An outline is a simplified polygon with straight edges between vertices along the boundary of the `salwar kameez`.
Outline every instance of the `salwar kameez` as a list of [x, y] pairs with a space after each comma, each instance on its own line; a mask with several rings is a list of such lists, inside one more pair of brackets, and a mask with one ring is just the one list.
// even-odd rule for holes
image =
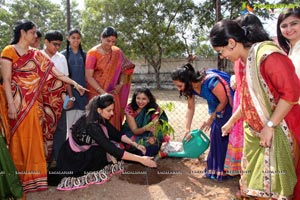
[[[242, 104], [242, 112], [245, 120], [244, 131], [244, 148], [242, 162], [242, 174], [240, 182], [242, 193], [251, 196], [266, 198], [283, 199], [291, 199], [289, 198], [299, 199], [298, 195], [296, 183], [299, 184], [299, 139], [300, 127], [299, 123], [300, 115], [300, 108], [298, 103], [300, 89], [298, 83], [298, 78], [295, 73], [294, 67], [291, 62], [278, 47], [278, 46], [271, 42], [265, 42], [254, 45], [249, 51], [246, 68], [246, 75], [243, 81]], [[280, 123], [274, 129], [271, 146], [267, 148], [260, 146], [260, 142], [259, 135], [265, 124], [275, 110], [279, 100], [283, 100], [293, 105], [291, 109]]]

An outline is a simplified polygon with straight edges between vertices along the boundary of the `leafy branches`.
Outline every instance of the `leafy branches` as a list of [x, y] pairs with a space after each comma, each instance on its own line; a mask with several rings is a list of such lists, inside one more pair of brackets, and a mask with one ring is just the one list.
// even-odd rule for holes
[[147, 128], [154, 127], [155, 131], [154, 129], [153, 135], [158, 138], [159, 134], [162, 134], [162, 137], [169, 136], [173, 135], [172, 136], [174, 139], [174, 134], [175, 132], [173, 128], [166, 119], [163, 118], [162, 115], [165, 115], [165, 110], [166, 110], [170, 112], [174, 111], [175, 105], [173, 102], [170, 102], [163, 104], [160, 106], [160, 110], [158, 112], [156, 109], [152, 108], [148, 110], [146, 114], [150, 114], [151, 112], [155, 112], [154, 115], [156, 115], [154, 119], [146, 125]]

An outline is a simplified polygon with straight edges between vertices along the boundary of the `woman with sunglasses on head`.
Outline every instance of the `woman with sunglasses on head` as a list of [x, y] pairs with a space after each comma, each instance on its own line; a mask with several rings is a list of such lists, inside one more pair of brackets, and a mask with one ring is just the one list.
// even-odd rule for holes
[[133, 146], [145, 154], [146, 150], [143, 145], [139, 145], [135, 142], [130, 140], [127, 136], [116, 129], [109, 121], [114, 114], [114, 108], [115, 104], [113, 96], [107, 93], [103, 94], [92, 98], [86, 108], [86, 112], [72, 127], [68, 140], [66, 141], [61, 149], [57, 162], [57, 168], [49, 172], [50, 178], [48, 179], [53, 181], [51, 184], [55, 185], [59, 180], [60, 182], [57, 188], [59, 190], [72, 190], [82, 188], [92, 184], [100, 184], [104, 183], [110, 179], [111, 175], [122, 172], [124, 169], [122, 160], [128, 160], [138, 162], [149, 167], [156, 167], [156, 164], [152, 157], [135, 155], [128, 152], [118, 147], [120, 142], [122, 142]]
[[299, 159], [300, 125], [298, 121], [300, 117], [300, 107], [297, 102], [299, 98], [300, 89], [297, 76], [292, 63], [282, 50], [273, 42], [269, 40], [268, 34], [260, 27], [253, 25], [247, 25], [242, 27], [234, 21], [230, 20], [222, 20], [216, 23], [210, 32], [210, 40], [211, 44], [216, 51], [220, 53], [220, 56], [233, 62], [239, 59], [245, 64], [245, 74], [242, 80], [242, 84], [241, 101], [240, 105], [226, 124], [221, 128], [224, 135], [228, 134], [237, 120], [243, 117], [244, 121], [244, 143], [242, 163], [242, 173], [240, 181], [240, 188], [243, 198], [268, 199], [272, 198], [277, 199], [299, 199], [296, 185], [297, 181], [297, 174], [299, 179]]

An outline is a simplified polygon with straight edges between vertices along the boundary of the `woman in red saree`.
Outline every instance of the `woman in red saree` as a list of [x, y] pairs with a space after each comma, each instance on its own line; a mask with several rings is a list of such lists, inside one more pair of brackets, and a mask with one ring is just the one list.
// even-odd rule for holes
[[63, 82], [73, 85], [82, 95], [85, 89], [55, 69], [53, 64], [48, 57], [38, 50], [30, 47], [37, 37], [36, 32], [36, 25], [32, 22], [28, 20], [19, 20], [14, 27], [14, 37], [12, 43], [4, 48], [1, 54], [1, 70], [3, 78], [3, 87], [5, 92], [8, 109], [8, 118], [10, 119], [11, 135], [7, 141], [11, 155], [15, 165], [25, 193], [34, 191], [47, 189], [47, 166], [46, 159], [51, 152], [52, 147], [53, 135], [60, 115], [63, 102], [61, 97], [65, 89]]
[[101, 43], [95, 46], [87, 52], [86, 63], [85, 67], [87, 72], [85, 72], [87, 83], [87, 87], [90, 91], [89, 95], [89, 99], [99, 94], [108, 93], [112, 94], [114, 96], [115, 104], [114, 116], [110, 120], [111, 124], [119, 130], [123, 121], [124, 115], [124, 110], [127, 104], [128, 97], [130, 89], [131, 79], [135, 65], [128, 60], [125, 56], [120, 48], [114, 46], [117, 39], [117, 31], [111, 27], [107, 27], [101, 34]]

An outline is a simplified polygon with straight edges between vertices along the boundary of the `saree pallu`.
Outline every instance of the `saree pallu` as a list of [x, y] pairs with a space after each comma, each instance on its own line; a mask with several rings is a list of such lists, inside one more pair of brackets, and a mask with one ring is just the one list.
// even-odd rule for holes
[[[109, 54], [102, 55], [97, 51], [96, 47], [92, 48], [87, 54], [86, 63], [86, 69], [94, 69], [94, 78], [102, 89], [114, 96], [115, 104], [114, 116], [111, 118], [110, 123], [120, 130], [124, 117], [124, 110], [127, 104], [128, 96], [130, 91], [131, 79], [135, 65], [128, 60], [123, 53], [118, 47], [114, 46], [113, 45], [112, 50]], [[98, 94], [97, 92], [91, 85], [87, 84], [87, 87], [90, 91], [89, 95], [89, 99], [90, 99]], [[118, 94], [115, 94], [113, 91], [119, 83], [120, 79], [122, 79], [122, 86]]]
[[6, 136], [10, 136], [9, 131], [10, 133], [7, 109], [6, 100], [3, 87], [0, 84], [0, 199], [13, 199], [22, 198], [23, 194], [23, 189], [18, 176], [16, 172], [16, 169], [12, 160], [6, 144], [5, 139]]
[[[135, 135], [131, 130], [126, 120], [122, 127], [121, 132], [127, 134], [125, 135], [133, 141], [134, 141], [138, 144], [141, 144], [145, 146], [146, 150], [146, 155], [149, 156], [156, 156], [164, 140], [164, 137], [162, 132], [158, 132], [156, 136], [151, 132], [147, 131], [139, 135]], [[133, 117], [134, 117], [138, 128], [140, 128], [148, 124], [156, 116], [155, 112], [159, 112], [159, 110], [154, 110], [148, 113], [148, 110], [144, 107], [141, 112], [135, 115], [135, 111], [131, 110], [130, 112]], [[134, 147], [128, 144], [124, 144], [126, 150], [132, 153], [140, 155], [144, 155], [142, 153]], [[164, 111], [159, 117], [160, 120], [168, 121], [167, 115], [166, 115]], [[132, 107], [128, 106], [125, 112], [128, 112], [128, 109], [132, 109], [130, 108]], [[152, 138], [155, 137], [155, 141], [149, 138]]]
[[[296, 133], [292, 132], [293, 128], [288, 126], [287, 116], [274, 129], [271, 147], [265, 148], [260, 146], [259, 132], [270, 117], [273, 111], [276, 107], [276, 98], [274, 98], [275, 90], [271, 93], [270, 85], [265, 80], [260, 71], [262, 63], [267, 57], [274, 52], [284, 54], [273, 42], [263, 42], [255, 45], [250, 49], [247, 61], [246, 72], [246, 76], [243, 80], [242, 105], [242, 111], [245, 118], [244, 131], [244, 146], [242, 162], [242, 174], [240, 182], [241, 189], [246, 195], [258, 197], [280, 199], [288, 199], [293, 197], [294, 190], [297, 180], [295, 167], [299, 160], [299, 146], [294, 137]], [[298, 116], [300, 113], [293, 113]]]
[[[52, 149], [53, 136], [60, 114], [63, 102], [61, 96], [65, 89], [64, 84], [53, 75], [51, 74], [51, 70], [54, 65], [49, 58], [39, 51], [33, 50], [29, 50], [27, 54], [17, 58], [12, 64], [12, 76], [11, 87], [15, 105], [17, 109], [17, 119], [10, 119], [11, 131], [10, 151], [23, 186], [24, 192], [27, 192], [47, 189], [47, 172], [46, 157], [49, 157]], [[2, 51], [2, 58], [9, 58], [14, 56], [15, 50], [11, 45]]]
[[[234, 125], [229, 135], [229, 138], [227, 150], [224, 167], [224, 169], [228, 175], [237, 175], [241, 173], [241, 161], [243, 150], [243, 141], [244, 137], [243, 124], [243, 119], [239, 119]], [[239, 105], [240, 100], [240, 96], [238, 90], [236, 90], [234, 95], [233, 106], [233, 112], [232, 110], [233, 114]]]
[[[234, 125], [230, 134], [229, 135], [229, 139], [227, 152], [225, 162], [224, 168], [227, 174], [232, 175], [236, 175], [241, 173], [241, 161], [243, 150], [244, 131], [243, 128], [243, 119], [239, 119]], [[241, 85], [242, 79], [245, 73], [245, 67], [240, 59], [235, 62], [234, 67], [234, 72], [236, 80], [236, 89], [233, 100], [233, 106], [232, 113], [234, 113], [237, 108], [240, 104], [240, 99]]]

